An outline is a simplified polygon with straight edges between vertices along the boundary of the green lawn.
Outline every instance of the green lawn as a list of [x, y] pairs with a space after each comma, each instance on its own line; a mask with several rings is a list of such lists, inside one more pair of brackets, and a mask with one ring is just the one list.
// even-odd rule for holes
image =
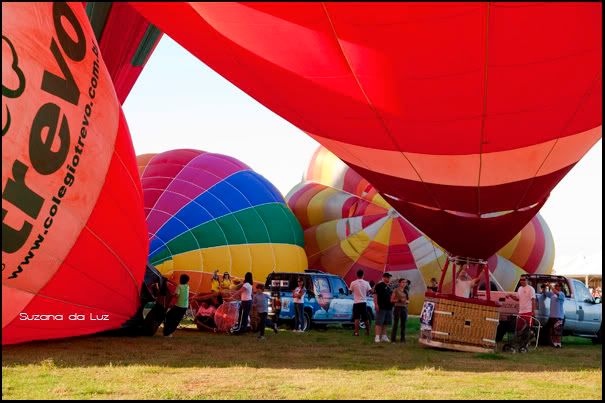
[[337, 327], [300, 334], [281, 329], [277, 336], [270, 332], [266, 340], [260, 342], [251, 334], [239, 337], [201, 333], [189, 326], [176, 332], [175, 337], [129, 338], [94, 336], [3, 347], [2, 368], [2, 399], [43, 399], [52, 398], [75, 399], [152, 399], [217, 399], [222, 398], [245, 399], [567, 399], [602, 399], [602, 347], [585, 339], [566, 337], [562, 351], [543, 346], [527, 354], [478, 354], [436, 350], [423, 347], [417, 343], [418, 319], [413, 317], [408, 323], [408, 344], [373, 344], [373, 338], [352, 337], [351, 331]]

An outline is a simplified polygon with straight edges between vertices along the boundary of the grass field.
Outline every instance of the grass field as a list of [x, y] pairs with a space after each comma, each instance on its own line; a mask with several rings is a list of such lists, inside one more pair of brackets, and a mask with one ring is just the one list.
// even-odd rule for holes
[[298, 334], [283, 329], [275, 336], [271, 330], [266, 340], [258, 341], [254, 335], [232, 336], [201, 333], [189, 326], [176, 332], [175, 337], [129, 338], [94, 336], [2, 347], [2, 399], [191, 399], [525, 399], [602, 399], [602, 347], [585, 339], [566, 337], [562, 351], [544, 347], [526, 354], [478, 354], [429, 349], [417, 344], [418, 318], [408, 320], [408, 344], [373, 343], [373, 338], [352, 337], [352, 332], [338, 327]]

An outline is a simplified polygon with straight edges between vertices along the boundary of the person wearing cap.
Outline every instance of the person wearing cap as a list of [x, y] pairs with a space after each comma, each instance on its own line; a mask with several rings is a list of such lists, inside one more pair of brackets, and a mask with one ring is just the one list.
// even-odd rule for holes
[[556, 348], [562, 348], [561, 341], [564, 323], [564, 307], [565, 295], [562, 289], [562, 283], [556, 283], [552, 292], [543, 291], [543, 296], [550, 298], [550, 306], [549, 319], [546, 326], [547, 333], [550, 339], [551, 345]]
[[390, 342], [390, 341], [386, 334], [387, 330], [387, 326], [392, 324], [392, 312], [393, 304], [391, 301], [391, 296], [392, 292], [388, 285], [392, 276], [389, 272], [385, 272], [382, 277], [382, 281], [375, 285], [374, 302], [376, 312], [375, 331], [375, 343], [384, 342]]

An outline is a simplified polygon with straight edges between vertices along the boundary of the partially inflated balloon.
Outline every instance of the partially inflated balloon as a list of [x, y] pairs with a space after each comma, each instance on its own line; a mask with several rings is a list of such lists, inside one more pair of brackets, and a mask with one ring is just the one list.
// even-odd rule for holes
[[251, 96], [316, 139], [375, 186], [391, 206], [454, 255], [486, 259], [506, 244], [536, 215], [553, 188], [602, 135], [602, 4], [577, 2], [511, 3], [386, 3], [310, 2], [306, 3], [131, 3], [149, 20], [201, 60]]
[[[369, 183], [335, 156], [324, 148], [319, 148], [312, 158], [302, 183], [294, 188], [286, 197], [289, 205], [303, 226], [305, 237], [305, 247], [310, 267], [319, 269], [342, 276], [348, 283], [355, 279], [357, 270], [364, 269], [366, 280], [379, 281], [385, 271], [392, 273], [395, 279], [406, 278], [412, 282], [409, 311], [413, 314], [420, 313], [425, 291], [432, 277], [439, 280], [445, 257], [444, 251], [393, 209]], [[541, 217], [536, 216], [518, 235], [495, 255], [488, 259], [490, 269], [497, 282], [507, 290], [513, 290], [521, 273], [551, 273], [554, 259], [554, 245], [550, 231]], [[450, 289], [451, 275], [445, 275], [444, 290]]]
[[139, 292], [145, 270], [147, 246], [141, 189], [129, 132], [95, 39], [81, 3], [2, 3], [2, 189], [2, 343], [6, 344], [87, 334], [119, 327], [134, 314], [139, 305]]
[[152, 155], [147, 154], [137, 157], [143, 188], [150, 244], [149, 262], [165, 275], [176, 281], [183, 272], [190, 275], [191, 292], [210, 292], [210, 280], [214, 271], [229, 272], [232, 277], [243, 278], [246, 272], [252, 272], [255, 281], [264, 282], [268, 274], [273, 271], [303, 272], [307, 267], [307, 261], [303, 246], [303, 236], [302, 229], [279, 192], [270, 182], [243, 163], [232, 157], [195, 150], [181, 149]]

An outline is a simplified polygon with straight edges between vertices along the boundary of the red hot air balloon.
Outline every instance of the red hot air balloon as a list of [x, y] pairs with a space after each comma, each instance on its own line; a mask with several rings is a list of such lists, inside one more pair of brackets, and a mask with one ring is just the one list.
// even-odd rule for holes
[[135, 313], [139, 305], [139, 294], [145, 268], [147, 245], [141, 186], [138, 178], [134, 152], [127, 127], [109, 75], [100, 56], [99, 48], [81, 3], [2, 3], [2, 106], [3, 110], [2, 155], [2, 344], [7, 344], [88, 334], [119, 327]]
[[512, 239], [537, 213], [556, 184], [601, 137], [602, 77], [602, 3], [496, 3], [229, 3], [131, 3], [142, 15], [211, 67], [248, 94], [313, 137], [376, 187], [389, 204], [452, 254], [482, 262]]
[[128, 4], [119, 2], [85, 2], [86, 11], [96, 38], [100, 46], [101, 53], [114, 85], [119, 102], [123, 104], [126, 99], [152, 53], [162, 37], [162, 33]]

